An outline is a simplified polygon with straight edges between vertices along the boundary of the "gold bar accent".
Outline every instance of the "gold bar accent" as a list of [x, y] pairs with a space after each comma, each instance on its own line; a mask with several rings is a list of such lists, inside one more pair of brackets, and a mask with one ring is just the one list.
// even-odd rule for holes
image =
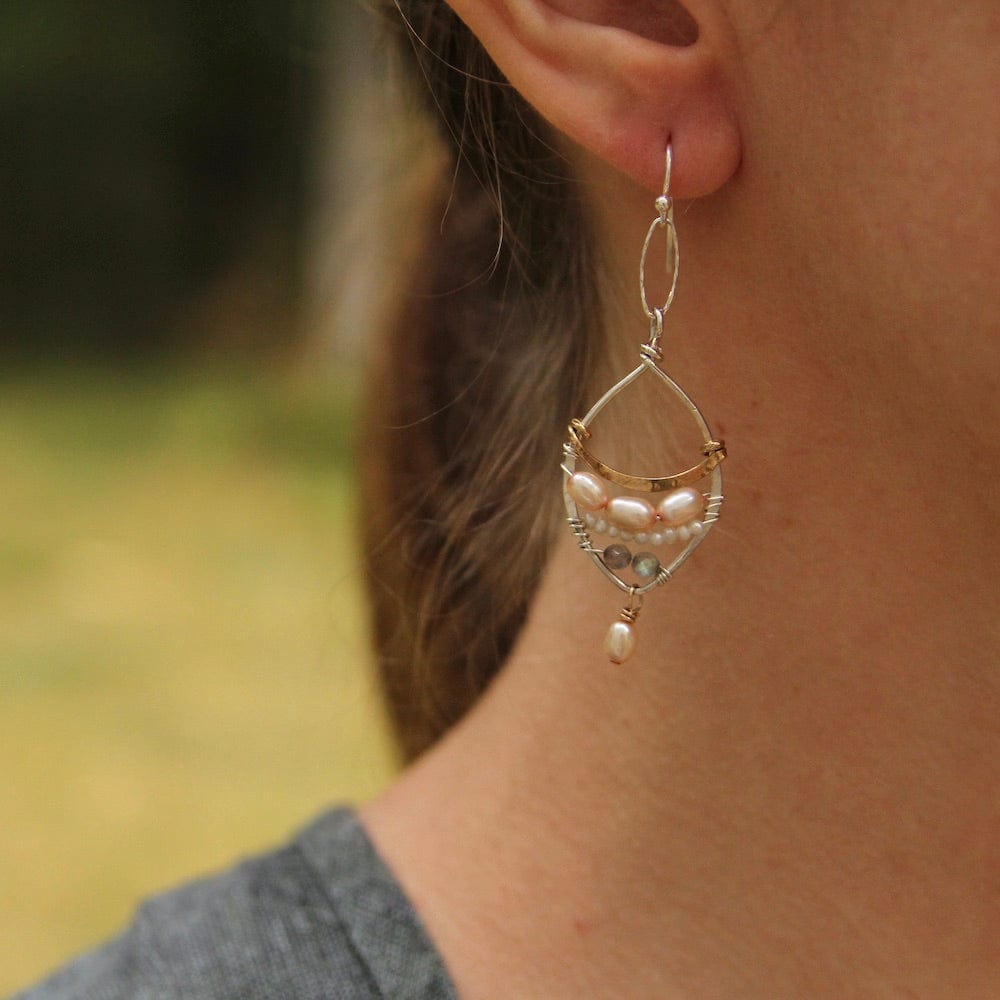
[[617, 471], [601, 461], [588, 450], [583, 442], [592, 436], [589, 430], [579, 419], [574, 419], [569, 426], [570, 443], [575, 453], [595, 472], [607, 480], [625, 488], [640, 492], [656, 493], [695, 484], [715, 469], [727, 457], [724, 442], [713, 440], [706, 442], [702, 449], [705, 459], [690, 469], [672, 476], [649, 478], [633, 476]]

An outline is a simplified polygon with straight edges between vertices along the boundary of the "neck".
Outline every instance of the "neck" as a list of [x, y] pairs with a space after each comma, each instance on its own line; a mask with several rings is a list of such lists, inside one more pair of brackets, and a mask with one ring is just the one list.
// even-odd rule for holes
[[[496, 683], [466, 720], [363, 814], [369, 830], [420, 910], [465, 999], [503, 995], [534, 998], [740, 996], [982, 996], [995, 975], [996, 771], [997, 549], [969, 516], [978, 476], [953, 457], [962, 427], [928, 431], [900, 417], [927, 387], [870, 359], [841, 376], [834, 347], [821, 362], [796, 333], [801, 317], [768, 317], [759, 273], [753, 276], [757, 310], [740, 308], [739, 340], [726, 344], [723, 368], [708, 355], [714, 329], [733, 329], [736, 308], [752, 296], [731, 279], [728, 305], [704, 308], [714, 276], [693, 266], [686, 298], [702, 307], [697, 322], [677, 303], [676, 336], [665, 363], [727, 439], [726, 500], [720, 524], [674, 580], [649, 596], [638, 626], [640, 648], [626, 666], [614, 667], [601, 652], [603, 635], [621, 602], [563, 531], [516, 650]], [[927, 469], [953, 470], [947, 488], [927, 480]]]

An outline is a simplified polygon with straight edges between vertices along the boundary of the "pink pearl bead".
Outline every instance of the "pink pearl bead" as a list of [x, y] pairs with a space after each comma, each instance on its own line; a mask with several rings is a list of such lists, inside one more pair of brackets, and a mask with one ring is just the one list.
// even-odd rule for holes
[[608, 504], [608, 515], [610, 520], [620, 528], [633, 532], [647, 531], [655, 522], [656, 515], [652, 506], [643, 499], [631, 497], [614, 497]]
[[660, 518], [667, 524], [676, 527], [683, 525], [701, 515], [704, 507], [704, 499], [698, 491], [689, 487], [683, 487], [675, 490], [668, 494], [659, 503], [658, 510]]
[[587, 472], [579, 472], [571, 476], [567, 488], [570, 495], [579, 507], [588, 511], [595, 511], [603, 509], [608, 504], [608, 495], [603, 483], [597, 476]]

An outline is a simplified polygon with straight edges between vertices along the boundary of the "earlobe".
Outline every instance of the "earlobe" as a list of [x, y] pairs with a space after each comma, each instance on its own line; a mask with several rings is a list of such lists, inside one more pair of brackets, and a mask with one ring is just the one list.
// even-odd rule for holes
[[736, 110], [726, 84], [726, 61], [732, 52], [724, 12], [716, 0], [691, 0], [685, 6], [687, 28], [678, 35], [676, 9], [661, 0], [447, 0], [476, 35], [507, 78], [541, 114], [568, 137], [653, 192], [662, 187], [664, 151], [669, 138], [674, 151], [673, 191], [679, 199], [703, 196], [721, 187], [738, 168], [742, 151]]

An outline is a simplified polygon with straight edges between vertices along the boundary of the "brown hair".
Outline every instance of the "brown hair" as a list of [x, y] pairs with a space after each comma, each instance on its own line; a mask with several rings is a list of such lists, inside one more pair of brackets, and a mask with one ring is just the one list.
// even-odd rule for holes
[[591, 359], [593, 296], [582, 210], [566, 161], [556, 149], [553, 131], [509, 85], [482, 47], [442, 0], [383, 0], [384, 11], [417, 91], [426, 96], [420, 112], [434, 117], [446, 160], [430, 198], [419, 254], [378, 350], [368, 399], [362, 481], [367, 575], [380, 676], [404, 758], [417, 756], [464, 714], [497, 672], [516, 639], [546, 560], [559, 502], [558, 463], [568, 416], [579, 409]]

